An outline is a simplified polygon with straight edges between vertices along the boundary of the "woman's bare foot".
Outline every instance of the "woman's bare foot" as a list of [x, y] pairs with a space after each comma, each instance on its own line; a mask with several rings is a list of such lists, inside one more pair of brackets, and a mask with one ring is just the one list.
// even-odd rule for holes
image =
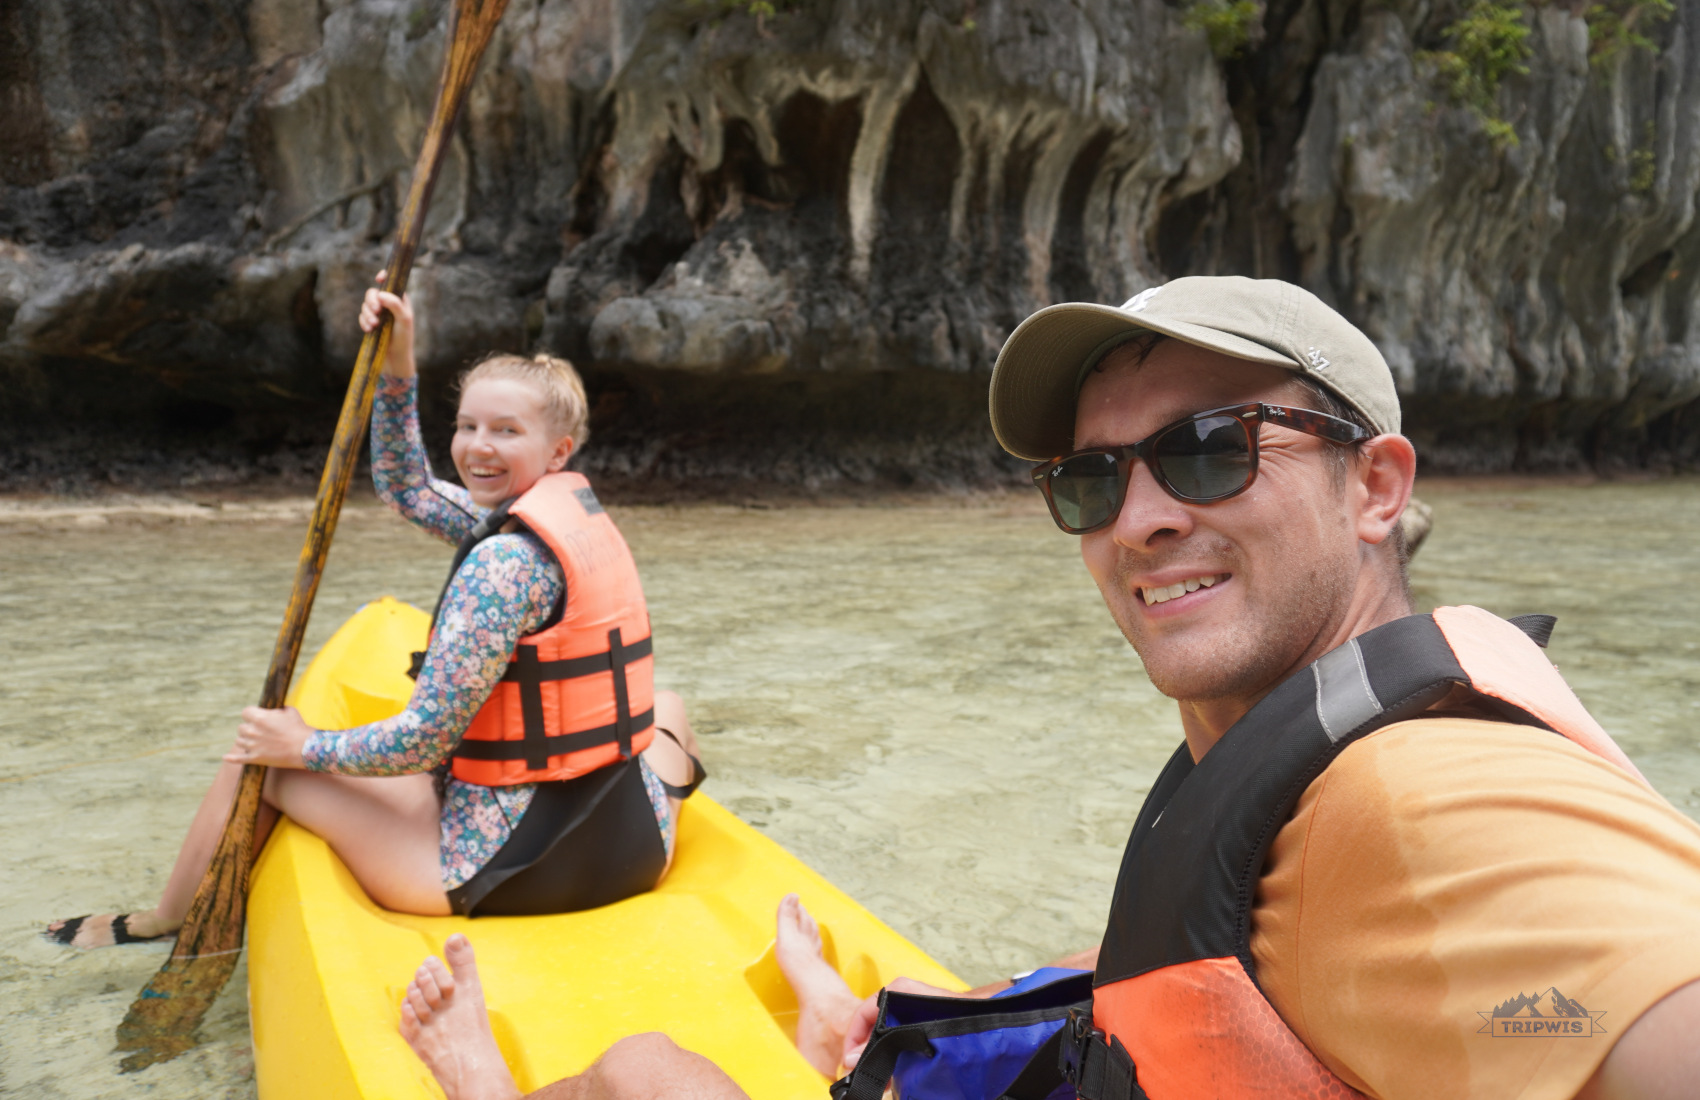
[[798, 1049], [813, 1067], [827, 1077], [836, 1077], [841, 1063], [844, 1036], [861, 1002], [834, 968], [824, 960], [818, 926], [794, 893], [783, 898], [777, 911], [777, 963], [797, 996], [799, 1008], [796, 1042]]
[[53, 942], [85, 950], [159, 939], [175, 933], [181, 924], [164, 920], [153, 910], [126, 914], [104, 914], [73, 918], [52, 922], [43, 932], [44, 937]]
[[448, 967], [433, 956], [426, 959], [409, 985], [401, 1008], [400, 1033], [431, 1072], [449, 1100], [517, 1100], [521, 1095], [493, 1035], [470, 941], [457, 932], [444, 944]]

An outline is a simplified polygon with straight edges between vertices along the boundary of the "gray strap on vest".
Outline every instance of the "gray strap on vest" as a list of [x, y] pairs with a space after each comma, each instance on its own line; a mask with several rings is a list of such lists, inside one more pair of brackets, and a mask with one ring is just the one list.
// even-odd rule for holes
[[1384, 707], [1371, 688], [1361, 649], [1355, 638], [1314, 662], [1312, 669], [1316, 684], [1316, 711], [1319, 722], [1330, 741], [1336, 742], [1382, 712]]

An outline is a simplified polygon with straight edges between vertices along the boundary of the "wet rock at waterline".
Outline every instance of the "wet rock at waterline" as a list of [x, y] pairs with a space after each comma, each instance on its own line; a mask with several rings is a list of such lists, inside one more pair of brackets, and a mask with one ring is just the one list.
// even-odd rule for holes
[[[984, 379], [1002, 339], [1028, 311], [1058, 299], [1118, 300], [1171, 276], [1210, 272], [1292, 277], [1332, 302], [1376, 338], [1401, 380], [1411, 431], [1434, 469], [1694, 462], [1700, 453], [1700, 351], [1691, 335], [1700, 247], [1692, 216], [1700, 182], [1697, 0], [1643, 28], [1655, 45], [1602, 57], [1584, 19], [1552, 6], [1527, 11], [1528, 74], [1508, 73], [1485, 115], [1453, 102], [1433, 60], [1461, 6], [1270, 0], [1239, 56], [1221, 59], [1192, 7], [1155, 0], [800, 0], [759, 19], [722, 0], [513, 0], [477, 83], [443, 177], [415, 285], [428, 387], [483, 349], [550, 347], [586, 367], [595, 396], [593, 471], [686, 480], [964, 484], [1011, 477], [983, 424]], [[0, 13], [0, 415], [18, 427], [0, 461], [11, 472], [71, 461], [62, 432], [156, 434], [160, 451], [198, 447], [214, 435], [239, 464], [310, 447], [326, 431], [358, 339], [353, 320], [357, 292], [383, 261], [443, 50], [445, 0], [170, 0], [141, 8], [77, 0], [24, 0]]]

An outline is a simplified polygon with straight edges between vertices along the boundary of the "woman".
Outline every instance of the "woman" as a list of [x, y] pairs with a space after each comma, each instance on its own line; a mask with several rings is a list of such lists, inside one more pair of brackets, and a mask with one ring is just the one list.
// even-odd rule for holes
[[388, 909], [425, 915], [556, 912], [604, 904], [652, 887], [670, 866], [678, 807], [703, 776], [683, 704], [674, 693], [653, 691], [647, 612], [628, 549], [581, 475], [566, 472], [567, 461], [587, 437], [584, 387], [570, 364], [546, 357], [491, 356], [464, 375], [451, 453], [464, 488], [433, 479], [419, 430], [411, 302], [373, 288], [362, 303], [361, 326], [371, 332], [387, 309], [395, 321], [372, 424], [373, 473], [378, 494], [404, 517], [460, 548], [435, 614], [429, 648], [415, 658], [418, 684], [406, 710], [391, 719], [344, 731], [314, 731], [293, 708], [244, 710], [237, 739], [197, 814], [158, 906], [151, 910], [54, 922], [45, 934], [56, 942], [89, 948], [161, 938], [176, 932], [215, 849], [244, 764], [268, 765], [259, 828], [262, 841], [281, 812], [328, 841], [373, 900]]

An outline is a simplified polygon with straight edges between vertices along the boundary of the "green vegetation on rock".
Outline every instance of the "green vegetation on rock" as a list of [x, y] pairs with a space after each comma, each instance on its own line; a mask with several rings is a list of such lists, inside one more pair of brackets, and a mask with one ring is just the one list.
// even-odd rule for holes
[[1462, 16], [1441, 32], [1451, 48], [1418, 55], [1433, 64], [1452, 101], [1474, 113], [1496, 146], [1517, 145], [1518, 139], [1513, 125], [1499, 113], [1498, 94], [1502, 79], [1509, 74], [1527, 74], [1531, 49], [1527, 41], [1531, 29], [1521, 5], [1490, 0], [1474, 0]]
[[1264, 7], [1260, 0], [1192, 0], [1185, 10], [1182, 23], [1189, 29], [1203, 30], [1216, 57], [1226, 59], [1236, 56], [1260, 33]]
[[1628, 51], [1639, 49], [1657, 53], [1658, 47], [1642, 30], [1669, 19], [1674, 12], [1674, 0], [1609, 0], [1588, 8], [1585, 16], [1589, 31], [1589, 51], [1591, 64], [1598, 68], [1606, 68]]
[[801, 0], [691, 0], [695, 6], [708, 9], [717, 17], [741, 14], [755, 18], [759, 24], [764, 24], [766, 19], [796, 7]]

